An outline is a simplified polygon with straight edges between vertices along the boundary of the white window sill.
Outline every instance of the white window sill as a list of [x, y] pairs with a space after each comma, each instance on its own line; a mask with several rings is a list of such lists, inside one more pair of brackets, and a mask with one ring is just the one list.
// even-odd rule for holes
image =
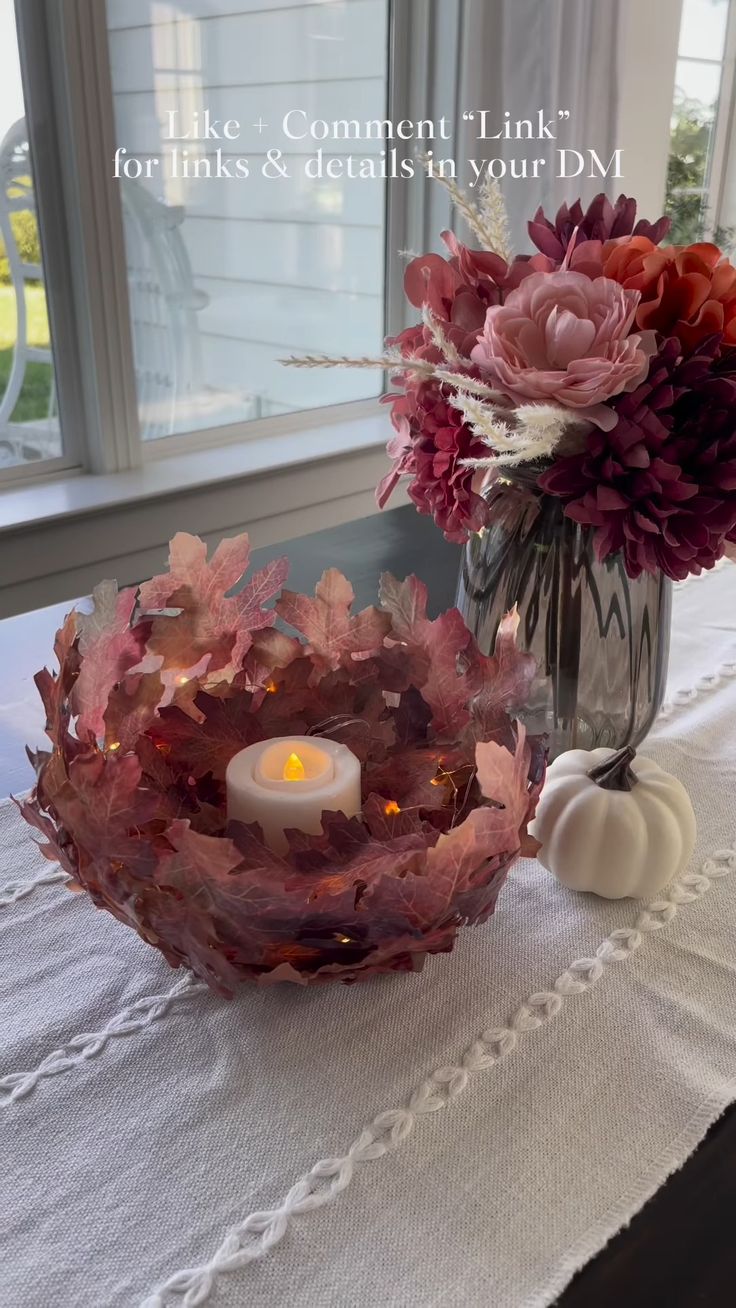
[[254, 547], [271, 545], [376, 512], [374, 486], [386, 470], [385, 444], [391, 432], [386, 412], [377, 405], [370, 415], [148, 461], [133, 471], [104, 475], [79, 474], [0, 491], [0, 618], [84, 594], [103, 576], [116, 576], [122, 585], [134, 583], [164, 565], [167, 541], [178, 530], [193, 531], [213, 543], [224, 535], [248, 529]]

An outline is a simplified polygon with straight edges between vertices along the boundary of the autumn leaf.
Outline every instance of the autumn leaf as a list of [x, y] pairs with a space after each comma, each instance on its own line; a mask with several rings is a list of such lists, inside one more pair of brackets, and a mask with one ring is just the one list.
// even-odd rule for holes
[[391, 840], [403, 835], [421, 833], [425, 832], [425, 824], [415, 808], [401, 809], [396, 803], [389, 802], [384, 796], [374, 792], [369, 794], [362, 807], [361, 816], [372, 837], [383, 842]]
[[232, 840], [225, 837], [215, 837], [203, 835], [194, 831], [188, 820], [176, 820], [167, 828], [166, 839], [175, 851], [175, 855], [163, 857], [159, 863], [159, 883], [174, 875], [178, 878], [185, 872], [190, 875], [205, 879], [224, 877], [241, 865], [243, 861], [242, 855]]
[[135, 755], [105, 757], [96, 749], [74, 759], [68, 769], [69, 785], [61, 788], [54, 796], [54, 806], [63, 824], [91, 859], [108, 859], [120, 864], [129, 873], [139, 876], [149, 875], [155, 865], [155, 855], [152, 845], [142, 837], [141, 829], [151, 820], [159, 804], [156, 792], [142, 788], [140, 763]]
[[315, 598], [310, 598], [284, 589], [276, 605], [276, 611], [283, 621], [293, 627], [305, 637], [315, 665], [315, 681], [321, 672], [332, 670], [369, 656], [379, 650], [390, 627], [390, 618], [373, 607], [365, 609], [355, 616], [350, 615], [355, 596], [350, 583], [337, 569], [331, 568], [324, 572], [315, 589]]
[[425, 623], [427, 623], [427, 606], [428, 594], [426, 585], [413, 575], [400, 582], [391, 573], [383, 573], [380, 578], [379, 593], [382, 607], [391, 614], [393, 635], [399, 640], [411, 645], [424, 642]]
[[78, 676], [72, 692], [72, 706], [78, 716], [77, 732], [80, 737], [90, 734], [96, 738], [104, 736], [104, 715], [111, 690], [141, 657], [141, 635], [129, 627], [136, 600], [136, 590], [132, 588], [119, 592], [115, 581], [103, 581], [93, 591], [94, 610], [89, 614], [78, 614], [79, 650], [82, 657]]
[[169, 559], [170, 571], [143, 584], [140, 590], [140, 602], [144, 612], [167, 608], [179, 609], [177, 614], [155, 616], [148, 650], [163, 657], [163, 668], [192, 668], [206, 655], [211, 656], [204, 684], [234, 680], [252, 643], [253, 632], [273, 624], [275, 611], [262, 607], [277, 593], [288, 573], [288, 561], [284, 558], [273, 561], [254, 574], [235, 595], [227, 595], [242, 578], [248, 567], [250, 550], [247, 534], [221, 541], [208, 563], [206, 546], [200, 538], [179, 532], [171, 541]]
[[74, 643], [76, 638], [78, 614], [73, 610], [66, 617], [62, 626], [56, 633], [54, 650], [59, 666], [59, 672], [55, 675], [45, 668], [37, 673], [34, 679], [46, 712], [45, 731], [55, 746], [60, 746], [71, 717], [70, 694], [79, 670], [79, 656]]
[[245, 694], [224, 700], [201, 692], [195, 703], [203, 715], [204, 721], [200, 724], [174, 706], [160, 710], [154, 732], [156, 743], [167, 747], [180, 768], [187, 767], [197, 778], [210, 771], [216, 779], [223, 780], [228, 763], [238, 751], [266, 737], [259, 716], [251, 712], [250, 697]]
[[160, 675], [155, 672], [148, 675], [126, 677], [110, 693], [104, 715], [105, 741], [108, 748], [112, 745], [123, 754], [135, 749], [139, 737], [151, 726], [164, 692]]
[[475, 687], [469, 684], [466, 673], [468, 664], [462, 657], [473, 638], [458, 610], [452, 608], [435, 620], [428, 619], [426, 611], [427, 601], [426, 587], [414, 575], [399, 583], [391, 574], [383, 574], [380, 583], [381, 603], [391, 616], [392, 629], [405, 648], [411, 666], [412, 680], [421, 690], [422, 696], [432, 709], [432, 725], [438, 734], [456, 735], [470, 720], [468, 703]]
[[51, 819], [42, 812], [37, 802], [32, 798], [21, 802], [14, 800], [20, 812], [26, 821], [43, 836], [43, 841], [38, 843], [37, 847], [43, 856], [50, 861], [57, 862], [65, 873], [76, 878], [76, 870], [65, 847], [60, 843], [57, 830]]
[[474, 697], [471, 705], [474, 733], [477, 740], [487, 740], [500, 731], [505, 734], [510, 715], [527, 704], [537, 669], [537, 663], [533, 655], [522, 652], [516, 643], [520, 617], [515, 607], [501, 619], [496, 638], [494, 652], [490, 657], [482, 655], [476, 645], [471, 654], [471, 664], [476, 684]]
[[517, 738], [515, 752], [512, 757], [508, 749], [492, 741], [478, 743], [475, 750], [477, 778], [483, 796], [494, 803], [502, 806], [507, 816], [509, 829], [518, 831], [524, 821], [529, 801], [528, 788], [528, 776], [530, 755], [526, 740], [526, 731], [522, 724], [516, 723]]

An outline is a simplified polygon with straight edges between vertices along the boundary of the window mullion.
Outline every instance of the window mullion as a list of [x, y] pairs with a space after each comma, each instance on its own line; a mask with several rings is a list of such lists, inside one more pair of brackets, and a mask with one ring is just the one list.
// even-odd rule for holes
[[734, 171], [731, 164], [732, 146], [734, 135], [733, 119], [736, 108], [736, 6], [732, 2], [729, 7], [716, 118], [708, 175], [706, 179], [709, 207], [707, 229], [712, 232], [718, 227], [733, 227], [735, 207], [731, 198], [734, 186]]
[[[137, 403], [121, 204], [111, 165], [115, 147], [114, 114], [104, 2], [84, 0], [41, 0], [47, 25], [65, 207], [69, 216], [69, 259], [72, 276], [77, 345], [85, 416], [85, 464], [93, 472], [116, 472], [140, 465], [142, 455]], [[68, 429], [67, 414], [62, 412], [64, 427]]]
[[[388, 116], [394, 124], [405, 118], [414, 122], [427, 118], [436, 121], [443, 115], [456, 127], [454, 111], [457, 87], [456, 53], [459, 28], [458, 0], [446, 0], [441, 10], [429, 0], [394, 0], [391, 6]], [[393, 334], [416, 319], [416, 314], [406, 300], [403, 290], [403, 276], [407, 251], [422, 252], [437, 246], [439, 232], [451, 224], [452, 211], [446, 190], [439, 185], [428, 184], [424, 169], [416, 159], [413, 179], [400, 179], [387, 186], [386, 261], [386, 331]], [[431, 150], [438, 156], [455, 154], [456, 131], [450, 141], [416, 141], [416, 151]]]

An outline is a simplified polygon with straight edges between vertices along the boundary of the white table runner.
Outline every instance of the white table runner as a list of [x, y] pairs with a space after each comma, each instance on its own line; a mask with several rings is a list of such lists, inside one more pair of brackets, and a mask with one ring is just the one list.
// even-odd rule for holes
[[[697, 851], [685, 879], [645, 912], [630, 900], [612, 904], [564, 891], [533, 862], [517, 864], [489, 925], [462, 931], [454, 955], [430, 959], [421, 975], [382, 978], [355, 988], [245, 990], [230, 1004], [192, 985], [129, 931], [56, 882], [30, 885], [55, 870], [35, 853], [26, 828], [9, 805], [0, 806], [0, 1055], [1, 1210], [8, 1225], [0, 1274], [1, 1308], [112, 1308], [141, 1304], [332, 1308], [546, 1305], [684, 1160], [736, 1092], [736, 571], [731, 566], [677, 589], [669, 700], [645, 751], [683, 779], [700, 821]], [[255, 1212], [261, 1215], [222, 1248], [227, 1234]], [[320, 1178], [292, 1188], [321, 1159]]]

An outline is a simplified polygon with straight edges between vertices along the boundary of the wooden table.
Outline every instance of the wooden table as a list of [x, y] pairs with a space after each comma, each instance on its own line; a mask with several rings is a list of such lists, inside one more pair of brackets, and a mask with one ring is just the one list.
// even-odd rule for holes
[[[736, 1301], [736, 1252], [730, 1215], [736, 1212], [736, 1108], [722, 1118], [684, 1168], [667, 1183], [623, 1232], [576, 1277], [558, 1302], [565, 1308], [607, 1308], [624, 1303], [650, 1308], [694, 1308], [695, 1304], [723, 1308]], [[459, 548], [445, 543], [431, 522], [408, 507], [294, 541], [281, 548], [254, 551], [254, 567], [284, 552], [291, 558], [290, 587], [310, 591], [326, 565], [335, 563], [352, 580], [359, 608], [375, 601], [378, 576], [386, 569], [401, 577], [415, 571], [428, 584], [432, 609], [437, 612], [452, 604], [459, 562]], [[29, 788], [33, 777], [24, 752], [24, 744], [43, 744], [43, 715], [33, 682], [33, 673], [46, 663], [53, 666], [53, 636], [70, 604], [60, 604], [0, 622], [0, 665], [3, 669], [0, 697], [0, 797]]]

